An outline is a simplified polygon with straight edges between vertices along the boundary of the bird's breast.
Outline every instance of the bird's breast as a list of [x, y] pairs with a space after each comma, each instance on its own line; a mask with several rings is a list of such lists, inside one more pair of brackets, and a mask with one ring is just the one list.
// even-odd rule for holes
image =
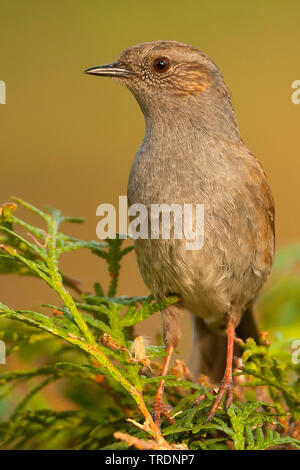
[[156, 239], [136, 240], [135, 245], [137, 258], [140, 270], [146, 284], [153, 294], [158, 297], [174, 293], [180, 294], [189, 310], [203, 317], [213, 318], [224, 314], [232, 302], [237, 302], [241, 305], [245, 305], [253, 299], [267, 278], [271, 268], [274, 249], [272, 219], [272, 202], [269, 188], [260, 167], [254, 158], [246, 149], [223, 144], [219, 147], [210, 147], [204, 156], [200, 153], [191, 155], [175, 153], [167, 155], [162, 153], [149, 152], [148, 148], [141, 148], [134, 161], [131, 171], [128, 186], [128, 204], [143, 204], [150, 212], [152, 204], [199, 204], [204, 206], [204, 243], [200, 250], [186, 250], [186, 239]]

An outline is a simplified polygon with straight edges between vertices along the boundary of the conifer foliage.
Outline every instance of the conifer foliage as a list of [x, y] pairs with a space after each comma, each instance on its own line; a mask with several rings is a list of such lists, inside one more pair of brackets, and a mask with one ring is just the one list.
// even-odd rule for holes
[[[7, 361], [9, 367], [11, 357], [24, 354], [31, 358], [31, 365], [40, 354], [47, 359], [46, 364], [15, 369], [8, 367], [0, 375], [0, 400], [11, 413], [0, 424], [0, 446], [6, 449], [126, 449], [131, 446], [141, 449], [224, 449], [247, 450], [278, 448], [300, 448], [300, 402], [299, 365], [292, 362], [290, 354], [282, 355], [262, 337], [261, 345], [250, 339], [242, 344], [243, 356], [235, 371], [235, 400], [227, 412], [221, 407], [212, 422], [205, 424], [206, 415], [214, 399], [213, 388], [204, 376], [194, 382], [185, 364], [177, 359], [166, 380], [166, 399], [172, 406], [173, 423], [164, 420], [160, 430], [152, 419], [152, 404], [159, 381], [160, 363], [165, 354], [163, 345], [149, 345], [140, 337], [135, 338], [134, 326], [167, 306], [180, 300], [176, 295], [156, 302], [152, 297], [123, 297], [116, 295], [121, 262], [124, 256], [133, 249], [132, 245], [124, 247], [124, 240], [118, 238], [105, 241], [83, 241], [65, 234], [61, 230], [61, 223], [81, 223], [81, 219], [63, 216], [57, 209], [41, 210], [18, 198], [0, 208], [0, 273], [34, 276], [47, 284], [57, 295], [57, 305], [46, 303], [37, 311], [19, 310], [0, 302], [0, 338], [7, 346]], [[107, 263], [110, 282], [107, 294], [100, 282], [95, 282], [94, 293], [82, 293], [76, 280], [60, 271], [60, 258], [63, 253], [86, 249]], [[58, 411], [49, 407], [43, 398], [43, 389], [60, 380], [64, 384], [56, 389], [75, 405], [72, 410]], [[19, 205], [38, 216], [42, 226], [35, 226], [16, 216]], [[200, 394], [203, 398], [197, 406], [192, 405]]]

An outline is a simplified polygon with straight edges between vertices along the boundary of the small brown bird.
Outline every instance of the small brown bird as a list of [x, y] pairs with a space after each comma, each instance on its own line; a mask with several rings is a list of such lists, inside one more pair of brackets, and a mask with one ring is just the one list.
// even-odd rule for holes
[[[157, 299], [176, 293], [182, 298], [181, 303], [162, 310], [164, 337], [167, 349], [162, 375], [167, 373], [170, 357], [179, 340], [178, 316], [181, 309], [186, 309], [194, 315], [195, 339], [193, 357], [202, 372], [208, 375], [212, 381], [220, 381], [225, 370], [218, 394], [208, 416], [208, 420], [212, 419], [224, 395], [227, 395], [226, 407], [232, 402], [232, 364], [235, 332], [240, 338], [257, 337], [257, 330], [253, 315], [253, 304], [271, 269], [274, 253], [274, 204], [264, 171], [255, 156], [247, 149], [242, 140], [229, 94], [220, 70], [208, 56], [194, 47], [175, 41], [156, 41], [134, 46], [124, 51], [116, 62], [86, 70], [90, 74], [112, 77], [126, 85], [136, 98], [145, 117], [146, 129], [145, 136], [133, 162], [128, 185], [128, 205], [139, 203], [150, 209], [153, 204], [204, 205], [204, 244], [200, 250], [187, 250], [185, 237], [178, 239], [174, 235], [167, 239], [136, 239], [135, 248], [139, 267], [145, 283]], [[168, 409], [163, 400], [164, 381], [162, 379], [154, 402], [154, 418], [159, 425], [161, 413], [168, 418]]]

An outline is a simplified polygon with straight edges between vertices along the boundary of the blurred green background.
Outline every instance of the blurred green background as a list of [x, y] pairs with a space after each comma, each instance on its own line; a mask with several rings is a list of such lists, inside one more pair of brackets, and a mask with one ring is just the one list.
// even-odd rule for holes
[[[299, 176], [300, 169], [299, 148], [300, 105], [292, 105], [291, 98], [293, 80], [300, 79], [299, 60], [300, 30], [299, 26], [300, 2], [291, 0], [287, 2], [272, 0], [246, 2], [230, 1], [167, 1], [162, 2], [120, 1], [107, 2], [92, 0], [79, 1], [39, 0], [13, 1], [1, 4], [1, 27], [0, 31], [1, 55], [0, 79], [7, 83], [7, 104], [0, 106], [0, 140], [1, 170], [0, 203], [5, 202], [14, 194], [40, 207], [47, 205], [58, 207], [66, 214], [84, 216], [86, 225], [66, 228], [72, 235], [87, 239], [96, 238], [96, 207], [103, 202], [117, 204], [119, 195], [125, 195], [130, 165], [143, 137], [144, 127], [143, 117], [134, 99], [127, 90], [113, 81], [84, 75], [83, 69], [115, 60], [123, 49], [137, 43], [159, 39], [174, 39], [192, 44], [210, 55], [221, 69], [230, 90], [244, 141], [263, 164], [275, 197], [277, 246], [287, 245], [299, 239], [300, 223], [298, 216], [300, 195]], [[2, 276], [0, 282], [0, 298], [2, 302], [19, 307], [37, 308], [40, 304], [51, 301], [47, 288], [37, 280]], [[83, 288], [91, 291], [93, 282], [106, 276], [105, 267], [86, 253], [66, 255], [63, 270], [82, 281]], [[134, 254], [130, 254], [121, 273], [119, 294], [137, 295], [147, 293], [138, 271]], [[184, 336], [181, 348], [188, 355], [189, 334]], [[155, 327], [152, 319], [142, 331], [161, 327], [157, 317]]]

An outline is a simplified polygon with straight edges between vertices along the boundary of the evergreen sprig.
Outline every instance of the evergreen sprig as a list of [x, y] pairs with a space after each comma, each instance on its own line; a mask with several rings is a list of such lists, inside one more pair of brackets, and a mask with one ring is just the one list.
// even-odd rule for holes
[[[60, 229], [62, 222], [81, 223], [81, 219], [63, 216], [57, 209], [40, 210], [19, 198], [0, 208], [0, 273], [13, 273], [21, 275], [32, 275], [42, 280], [58, 295], [59, 305], [44, 303], [48, 313], [19, 309], [0, 303], [0, 316], [1, 322], [0, 339], [8, 343], [7, 354], [30, 352], [34, 357], [43, 351], [48, 360], [46, 364], [20, 370], [7, 370], [0, 375], [0, 398], [11, 410], [9, 418], [0, 424], [0, 442], [2, 448], [64, 448], [75, 449], [126, 448], [131, 444], [141, 448], [172, 449], [266, 449], [281, 446], [299, 447], [299, 440], [283, 430], [286, 422], [294, 430], [299, 416], [300, 396], [297, 366], [276, 357], [268, 346], [249, 340], [243, 344], [243, 367], [235, 374], [246, 376], [245, 389], [263, 387], [269, 392], [270, 402], [244, 396], [226, 411], [219, 409], [212, 423], [205, 424], [205, 418], [214, 398], [208, 387], [191, 381], [189, 374], [179, 373], [175, 367], [166, 378], [166, 397], [173, 407], [175, 423], [171, 424], [164, 422], [161, 430], [154, 424], [150, 410], [160, 378], [157, 360], [166, 354], [162, 346], [144, 346], [144, 355], [135, 353], [132, 331], [134, 326], [167, 306], [181, 301], [176, 295], [157, 301], [151, 297], [121, 297], [116, 295], [121, 263], [124, 256], [132, 250], [132, 245], [124, 247], [122, 237], [102, 242], [81, 240], [64, 234]], [[87, 249], [107, 263], [110, 282], [107, 294], [99, 281], [94, 284], [94, 295], [81, 292], [76, 281], [60, 271], [60, 255], [79, 249]], [[61, 412], [45, 408], [41, 393], [44, 388], [62, 379], [67, 382], [65, 393], [79, 409]], [[36, 227], [14, 215], [19, 204], [38, 216], [45, 228]], [[197, 407], [192, 406], [198, 394], [203, 394], [203, 399]], [[72, 296], [70, 288], [76, 291], [76, 297]]]

